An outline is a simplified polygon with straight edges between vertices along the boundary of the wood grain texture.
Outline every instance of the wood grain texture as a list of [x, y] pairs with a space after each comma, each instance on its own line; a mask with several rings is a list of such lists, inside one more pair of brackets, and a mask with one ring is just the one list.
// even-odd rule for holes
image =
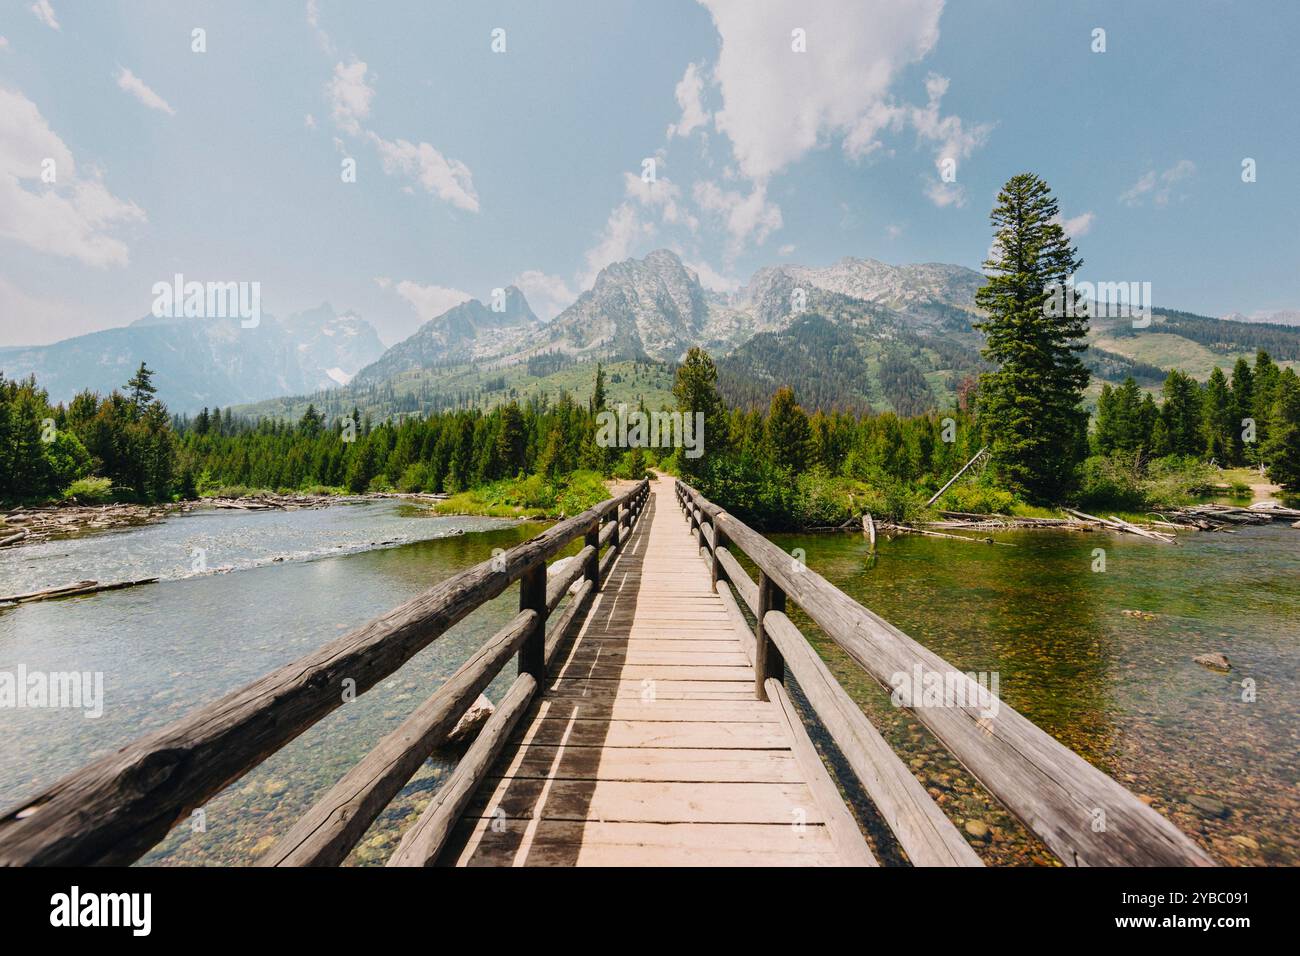
[[500, 752], [513, 728], [536, 692], [538, 683], [530, 673], [520, 673], [449, 779], [436, 793], [418, 819], [406, 832], [387, 864], [394, 867], [429, 866], [435, 862], [462, 811]]
[[319, 800], [257, 864], [263, 866], [338, 866], [376, 818], [436, 747], [440, 746], [467, 708], [473, 703], [538, 623], [535, 611], [522, 612], [471, 656], [453, 676], [394, 731], [388, 735]]

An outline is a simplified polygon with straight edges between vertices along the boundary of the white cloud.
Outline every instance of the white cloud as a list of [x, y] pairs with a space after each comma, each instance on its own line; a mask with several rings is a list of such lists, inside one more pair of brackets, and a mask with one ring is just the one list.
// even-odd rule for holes
[[520, 289], [534, 313], [544, 320], [549, 321], [570, 305], [577, 297], [563, 278], [535, 270], [527, 270], [516, 277], [512, 283]]
[[964, 187], [957, 183], [947, 183], [940, 180], [931, 180], [925, 188], [925, 194], [937, 207], [944, 208], [951, 205], [960, 207], [965, 205], [966, 199]]
[[4, 36], [0, 34], [0, 52], [10, 52], [10, 41]]
[[392, 289], [413, 308], [423, 321], [431, 319], [466, 301], [474, 297], [457, 289], [435, 285], [425, 285], [409, 280], [402, 280], [395, 283], [387, 277], [377, 277], [375, 281], [385, 290]]
[[317, 123], [314, 117], [311, 113], [306, 113], [304, 120], [304, 124], [307, 129], [317, 129]]
[[1066, 219], [1058, 215], [1055, 220], [1061, 225], [1066, 233], [1073, 239], [1077, 239], [1087, 234], [1090, 230], [1095, 217], [1093, 211], [1088, 211], [1077, 216]]
[[733, 293], [739, 290], [742, 284], [738, 279], [725, 275], [712, 268], [708, 263], [700, 260], [694, 260], [683, 263], [690, 269], [696, 272], [702, 286], [711, 290], [726, 293]]
[[601, 269], [613, 262], [628, 258], [639, 243], [655, 235], [655, 225], [642, 220], [636, 208], [629, 202], [624, 202], [612, 210], [599, 240], [585, 255], [586, 271], [578, 280], [581, 288], [585, 289], [590, 287]]
[[[835, 3], [808, 4], [802, 0], [771, 0], [759, 5], [746, 0], [704, 0], [722, 40], [716, 73], [724, 105], [714, 116], [716, 127], [730, 138], [741, 173], [760, 184], [837, 133], [845, 136], [845, 148], [856, 157], [875, 149], [877, 132], [900, 121], [899, 111], [888, 103], [889, 88], [901, 69], [925, 56], [936, 43], [943, 0], [847, 0]], [[807, 53], [794, 53], [791, 48], [791, 29], [797, 26], [807, 31]]]
[[675, 136], [686, 137], [694, 130], [704, 126], [710, 118], [702, 103], [703, 81], [700, 67], [692, 62], [687, 67], [682, 79], [678, 83], [675, 89], [675, 98], [683, 112], [679, 122], [668, 127], [667, 138], [671, 139]]
[[[405, 139], [387, 140], [370, 130], [363, 130], [361, 122], [369, 117], [375, 91], [367, 78], [368, 67], [365, 62], [354, 59], [350, 64], [337, 63], [331, 80], [327, 86], [333, 120], [340, 129], [353, 136], [363, 134], [376, 148], [384, 171], [390, 175], [406, 175], [427, 192], [459, 208], [472, 212], [479, 212], [479, 200], [473, 184], [471, 169], [464, 163], [450, 158], [427, 142], [413, 143]], [[336, 146], [342, 150], [341, 143], [336, 139]], [[404, 190], [414, 192], [409, 184]]]
[[127, 68], [119, 67], [116, 79], [118, 86], [123, 90], [129, 93], [147, 107], [164, 112], [170, 115], [175, 115], [175, 111], [168, 103]]
[[985, 143], [992, 128], [991, 124], [977, 124], [967, 127], [960, 118], [952, 115], [940, 116], [940, 103], [951, 82], [945, 77], [932, 73], [926, 79], [927, 107], [912, 107], [909, 112], [911, 123], [920, 137], [936, 144], [936, 163], [946, 157], [958, 161], [968, 158], [975, 149]]
[[[35, 104], [19, 92], [0, 88], [0, 238], [12, 239], [38, 251], [80, 260], [94, 266], [124, 265], [129, 259], [128, 249], [121, 240], [109, 234], [114, 225], [147, 219], [143, 211], [133, 203], [115, 198], [103, 184], [100, 172], [93, 170], [79, 174], [71, 152], [47, 124]], [[57, 182], [50, 184], [42, 182], [43, 163], [52, 159]], [[24, 181], [31, 182], [34, 189], [26, 188]]]
[[767, 200], [765, 187], [759, 184], [754, 185], [748, 195], [736, 190], [725, 190], [713, 181], [696, 182], [692, 196], [700, 208], [721, 218], [730, 237], [729, 255], [736, 256], [748, 240], [760, 246], [771, 233], [782, 226], [783, 220], [780, 208]]
[[[989, 124], [976, 124], [968, 127], [959, 117], [953, 115], [943, 116], [940, 112], [940, 103], [949, 87], [949, 79], [931, 72], [926, 78], [927, 104], [924, 108], [912, 107], [907, 111], [908, 119], [920, 139], [935, 144], [934, 162], [937, 170], [942, 171], [944, 166], [950, 163], [956, 168], [977, 148], [985, 143], [993, 127]], [[964, 189], [954, 184], [932, 183], [925, 191], [934, 203], [941, 207], [953, 204], [960, 206], [965, 204]]]
[[1154, 205], [1165, 206], [1170, 202], [1177, 184], [1190, 178], [1196, 170], [1195, 164], [1190, 160], [1182, 159], [1159, 174], [1153, 170], [1144, 173], [1132, 187], [1120, 196], [1120, 201], [1130, 206], [1140, 205], [1145, 199], [1150, 198]]
[[658, 209], [663, 222], [670, 225], [681, 224], [694, 231], [698, 228], [698, 220], [679, 205], [680, 187], [665, 178], [661, 177], [652, 182], [647, 182], [636, 174], [624, 172], [625, 195], [629, 198], [634, 199], [642, 206], [649, 209]]
[[885, 230], [887, 237], [891, 240], [897, 239], [903, 232], [903, 227], [896, 224], [890, 224], [886, 226]]
[[330, 37], [320, 25], [319, 18], [319, 5], [318, 0], [307, 0], [306, 7], [306, 19], [316, 37], [318, 43], [323, 51], [332, 56], [335, 52], [335, 47]]
[[333, 119], [340, 128], [354, 135], [360, 132], [360, 122], [369, 116], [374, 90], [367, 80], [367, 66], [365, 62], [354, 59], [350, 64], [336, 63], [333, 77], [326, 87], [331, 105]]
[[428, 192], [457, 207], [472, 212], [478, 212], [480, 207], [469, 167], [462, 162], [447, 157], [427, 142], [413, 144], [403, 139], [388, 141], [371, 132], [367, 134], [377, 148], [384, 170], [391, 175], [404, 174], [413, 178]]
[[795, 244], [787, 243], [780, 246], [777, 253], [781, 256], [788, 256], [794, 253], [796, 249]]
[[57, 30], [61, 29], [49, 0], [38, 0], [29, 7], [35, 15], [44, 23], [52, 29]]

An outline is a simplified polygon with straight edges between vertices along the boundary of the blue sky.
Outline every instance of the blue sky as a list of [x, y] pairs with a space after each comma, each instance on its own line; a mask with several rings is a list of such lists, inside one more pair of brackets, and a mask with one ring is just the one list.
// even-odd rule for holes
[[[37, 344], [132, 321], [150, 311], [152, 284], [180, 272], [193, 281], [260, 281], [264, 310], [284, 314], [326, 301], [369, 318], [390, 345], [454, 302], [515, 281], [545, 317], [567, 304], [606, 262], [673, 247], [712, 287], [732, 291], [764, 264], [831, 262], [848, 255], [900, 262], [945, 261], [978, 268], [990, 244], [988, 213], [999, 185], [1018, 171], [1037, 171], [1053, 186], [1085, 262], [1080, 279], [1151, 282], [1155, 304], [1212, 314], [1300, 309], [1300, 126], [1296, 112], [1300, 5], [1290, 2], [1076, 2], [906, 0], [484, 3], [198, 2], [4, 0], [0, 23], [0, 345]], [[640, 181], [644, 158], [656, 159], [656, 183]], [[1258, 181], [1242, 183], [1241, 162], [1255, 159]], [[206, 53], [192, 52], [193, 28], [206, 30]], [[341, 181], [343, 159], [356, 160], [356, 182]], [[493, 29], [505, 29], [505, 53], [492, 52]], [[956, 182], [941, 180], [942, 160], [955, 160]], [[1092, 52], [1094, 28], [1105, 29], [1105, 53]], [[43, 160], [54, 159], [55, 182], [42, 181]], [[805, 53], [792, 50], [794, 29], [804, 30]]]

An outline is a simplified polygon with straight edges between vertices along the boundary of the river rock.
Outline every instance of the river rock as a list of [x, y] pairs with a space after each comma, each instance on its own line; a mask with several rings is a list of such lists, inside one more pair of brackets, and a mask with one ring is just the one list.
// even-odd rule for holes
[[1257, 841], [1246, 835], [1234, 835], [1229, 838], [1232, 842], [1248, 850], [1259, 850], [1259, 845]]
[[491, 701], [485, 695], [481, 694], [464, 714], [449, 734], [446, 743], [451, 746], [467, 742], [474, 738], [482, 726], [491, 716], [495, 709]]
[[983, 841], [988, 841], [990, 834], [990, 830], [987, 824], [982, 821], [975, 819], [971, 819], [966, 821], [964, 828], [969, 835], [974, 838]]
[[1219, 800], [1205, 795], [1193, 794], [1186, 799], [1188, 803], [1207, 815], [1219, 818], [1226, 818], [1229, 813], [1227, 806]]
[[1219, 652], [1211, 652], [1194, 657], [1192, 661], [1210, 669], [1226, 672], [1231, 670], [1231, 666], [1225, 655]]

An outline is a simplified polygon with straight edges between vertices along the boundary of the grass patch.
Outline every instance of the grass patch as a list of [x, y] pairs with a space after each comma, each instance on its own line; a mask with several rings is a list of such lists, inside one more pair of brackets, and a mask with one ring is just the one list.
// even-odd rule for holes
[[559, 479], [550, 480], [538, 475], [501, 480], [456, 494], [434, 506], [435, 513], [513, 518], [519, 517], [532, 518], [572, 517], [611, 497], [600, 474], [592, 471], [576, 471]]

